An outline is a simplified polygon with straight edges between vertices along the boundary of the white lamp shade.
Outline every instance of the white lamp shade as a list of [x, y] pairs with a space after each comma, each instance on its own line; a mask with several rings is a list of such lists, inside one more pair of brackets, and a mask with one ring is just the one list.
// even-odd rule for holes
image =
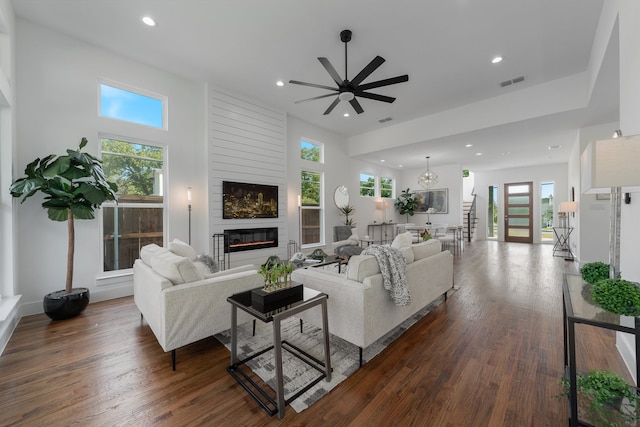
[[590, 194], [601, 193], [609, 193], [612, 187], [621, 187], [640, 186], [640, 135], [621, 137], [604, 140], [592, 141], [586, 148], [581, 156], [582, 186], [582, 193]]
[[560, 205], [559, 211], [562, 212], [576, 212], [577, 210], [577, 202], [573, 201], [568, 201], [566, 202], [561, 202]]

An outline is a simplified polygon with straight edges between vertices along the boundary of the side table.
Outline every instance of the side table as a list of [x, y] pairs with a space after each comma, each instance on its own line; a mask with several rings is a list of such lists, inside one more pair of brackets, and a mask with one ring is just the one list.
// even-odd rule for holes
[[[251, 290], [232, 295], [226, 299], [231, 305], [231, 354], [230, 365], [226, 370], [261, 406], [270, 415], [278, 414], [278, 418], [283, 418], [285, 414], [285, 406], [297, 398], [323, 379], [329, 382], [331, 378], [331, 370], [327, 308], [327, 294], [304, 287], [302, 300], [268, 312], [263, 312], [253, 307], [251, 301]], [[324, 347], [324, 363], [291, 344], [281, 338], [281, 322], [285, 319], [316, 306], [320, 306], [322, 311]], [[239, 308], [265, 323], [273, 322], [273, 345], [246, 357], [240, 361], [237, 357], [237, 312]], [[321, 375], [289, 398], [285, 400], [284, 391], [283, 366], [282, 353], [283, 349], [287, 351], [320, 372]], [[276, 396], [275, 400], [262, 388], [257, 384], [241, 369], [241, 365], [273, 349], [276, 369]]]
[[553, 256], [564, 256], [565, 260], [569, 260], [573, 261], [574, 259], [570, 244], [570, 236], [573, 231], [573, 227], [553, 227], [555, 238], [555, 243], [553, 249]]

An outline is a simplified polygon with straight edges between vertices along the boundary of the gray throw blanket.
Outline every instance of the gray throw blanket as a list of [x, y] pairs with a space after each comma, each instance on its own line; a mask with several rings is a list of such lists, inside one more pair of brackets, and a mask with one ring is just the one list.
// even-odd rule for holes
[[370, 245], [362, 253], [362, 255], [372, 255], [377, 259], [382, 275], [384, 288], [390, 292], [391, 298], [396, 305], [401, 306], [409, 305], [411, 301], [407, 277], [406, 260], [399, 250], [388, 246]]

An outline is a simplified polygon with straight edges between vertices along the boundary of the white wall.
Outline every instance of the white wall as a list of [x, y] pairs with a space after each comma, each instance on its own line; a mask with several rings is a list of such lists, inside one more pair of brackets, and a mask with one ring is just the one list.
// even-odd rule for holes
[[[438, 183], [434, 185], [431, 189], [447, 189], [448, 197], [448, 213], [444, 214], [433, 214], [417, 213], [409, 217], [408, 222], [418, 225], [424, 225], [427, 221], [429, 215], [431, 223], [446, 224], [449, 226], [463, 225], [462, 216], [463, 197], [462, 180], [462, 167], [458, 163], [453, 165], [431, 166], [428, 168], [438, 175]], [[425, 189], [418, 185], [418, 178], [425, 168], [409, 169], [403, 171], [399, 189], [404, 189], [409, 188], [413, 191], [421, 191]], [[404, 215], [397, 221], [405, 222]]]
[[[167, 239], [179, 238], [185, 241], [188, 237], [186, 187], [193, 186], [195, 195], [205, 195], [207, 186], [205, 164], [204, 86], [152, 68], [22, 20], [17, 20], [17, 161], [14, 168], [16, 175], [21, 174], [26, 164], [39, 157], [76, 147], [83, 135], [90, 139], [85, 151], [99, 156], [99, 134], [103, 132], [114, 135], [129, 136], [163, 145], [168, 149], [168, 169], [165, 196], [167, 200]], [[17, 286], [24, 299], [24, 314], [42, 313], [42, 298], [46, 293], [64, 288], [66, 264], [67, 224], [50, 221], [40, 205], [41, 199], [35, 197], [17, 207], [18, 263]], [[168, 96], [168, 131], [97, 117], [98, 77], [105, 78]], [[100, 219], [92, 221], [76, 221], [76, 241], [74, 286], [88, 287], [92, 294], [92, 301], [132, 294], [131, 277], [99, 281], [102, 275]], [[193, 215], [194, 245], [199, 252], [206, 252], [208, 243], [207, 202], [206, 197], [195, 197]]]
[[[541, 183], [546, 182], [554, 182], [554, 218], [556, 218], [560, 202], [569, 200], [567, 173], [567, 164], [561, 163], [535, 167], [508, 169], [493, 171], [479, 171], [475, 173], [475, 191], [477, 195], [476, 206], [478, 218], [476, 239], [487, 239], [487, 231], [488, 186], [498, 186], [498, 240], [504, 241], [504, 214], [503, 210], [504, 202], [504, 183], [533, 182], [533, 192], [534, 204], [533, 219], [534, 223], [533, 232], [533, 243], [541, 243], [541, 230], [535, 225], [541, 223], [540, 201], [541, 197]], [[573, 141], [567, 141], [569, 145]]]

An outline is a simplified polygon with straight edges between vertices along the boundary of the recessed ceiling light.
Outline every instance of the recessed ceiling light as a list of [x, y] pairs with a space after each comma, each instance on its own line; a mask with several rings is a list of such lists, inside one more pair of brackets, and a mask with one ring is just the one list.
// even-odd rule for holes
[[348, 113], [344, 113], [343, 115], [344, 117], [348, 117], [351, 115]]
[[401, 164], [399, 164], [398, 167], [401, 168], [404, 166]]
[[468, 147], [466, 148], [471, 147], [474, 145], [472, 144], [466, 144], [465, 147]]
[[499, 63], [504, 59], [500, 56], [497, 56], [495, 57], [491, 60], [492, 65], [493, 64], [497, 64]]
[[379, 161], [383, 162], [381, 163], [383, 163], [386, 161], [383, 159]]
[[154, 19], [149, 16], [145, 16], [142, 18], [142, 22], [147, 25], [152, 27], [157, 25]]
[[548, 150], [555, 150], [561, 148], [561, 145], [550, 145], [549, 147], [548, 145]]
[[276, 82], [276, 85], [280, 87], [284, 86], [284, 82], [280, 80]]
[[477, 156], [480, 156], [484, 153], [479, 152], [476, 153]]

